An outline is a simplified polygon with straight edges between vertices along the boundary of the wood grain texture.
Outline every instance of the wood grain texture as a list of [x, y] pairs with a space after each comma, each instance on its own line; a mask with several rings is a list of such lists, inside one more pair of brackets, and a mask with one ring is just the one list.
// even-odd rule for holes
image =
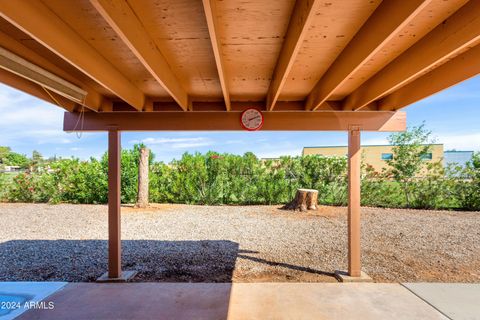
[[[81, 126], [77, 125], [79, 114], [75, 113], [64, 113], [64, 131], [105, 131], [114, 126], [123, 131], [239, 131], [243, 130], [240, 123], [241, 112], [235, 111], [227, 112], [223, 111], [201, 112], [170, 112], [150, 112], [146, 113], [128, 112], [95, 113], [85, 114]], [[305, 111], [277, 111], [273, 112], [264, 112], [264, 122], [261, 131], [347, 131], [353, 124], [365, 131], [403, 131], [406, 127], [406, 114], [402, 112], [381, 112], [377, 111], [349, 112], [339, 112], [323, 111], [306, 113]]]

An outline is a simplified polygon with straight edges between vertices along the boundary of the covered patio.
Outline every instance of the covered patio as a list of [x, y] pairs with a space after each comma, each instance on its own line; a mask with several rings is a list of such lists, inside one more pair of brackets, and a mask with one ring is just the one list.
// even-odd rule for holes
[[121, 270], [120, 165], [121, 131], [193, 131], [262, 130], [345, 131], [348, 135], [348, 270], [338, 276], [345, 281], [362, 279], [360, 232], [360, 139], [362, 131], [401, 131], [406, 129], [406, 113], [398, 110], [480, 73], [480, 2], [460, 0], [372, 1], [354, 0], [329, 2], [309, 0], [287, 1], [172, 1], [82, 0], [72, 4], [61, 0], [30, 1], [20, 0], [0, 2], [0, 81], [65, 109], [64, 131], [108, 131], [109, 174], [108, 271], [101, 279], [107, 281], [125, 280], [134, 275], [134, 270]]

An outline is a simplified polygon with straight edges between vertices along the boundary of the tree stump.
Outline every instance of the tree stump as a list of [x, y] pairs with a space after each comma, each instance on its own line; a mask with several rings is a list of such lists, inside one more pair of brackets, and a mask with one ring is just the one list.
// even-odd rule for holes
[[318, 190], [310, 189], [298, 189], [295, 198], [291, 202], [287, 204], [283, 207], [284, 209], [293, 210], [305, 211], [310, 210], [317, 210]]

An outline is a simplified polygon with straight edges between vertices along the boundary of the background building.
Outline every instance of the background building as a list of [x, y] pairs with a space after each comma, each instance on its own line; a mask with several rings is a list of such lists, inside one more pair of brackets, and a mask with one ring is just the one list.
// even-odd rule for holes
[[449, 150], [444, 152], [444, 165], [447, 166], [450, 164], [455, 164], [459, 165], [463, 167], [467, 164], [466, 163], [472, 159], [474, 152], [475, 151], [463, 151]]
[[[361, 147], [363, 161], [372, 166], [377, 172], [381, 172], [383, 168], [387, 168], [387, 160], [393, 159], [393, 154], [392, 145], [370, 145]], [[347, 156], [348, 151], [347, 146], [324, 146], [319, 147], [304, 147], [301, 155], [312, 155], [335, 156]], [[444, 157], [444, 149], [443, 144], [432, 144], [429, 152], [422, 157], [425, 161], [432, 162], [443, 161]]]

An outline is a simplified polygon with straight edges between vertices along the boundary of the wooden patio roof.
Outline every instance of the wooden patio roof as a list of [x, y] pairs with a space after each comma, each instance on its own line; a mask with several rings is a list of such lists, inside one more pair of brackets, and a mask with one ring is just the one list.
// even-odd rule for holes
[[[282, 0], [278, 1], [190, 0], [16, 0], [0, 2], [0, 81], [76, 113], [84, 106], [93, 114], [132, 111], [140, 114], [150, 112], [193, 112], [200, 111], [237, 112], [253, 106], [268, 112], [294, 112], [310, 117], [312, 112], [348, 112], [350, 118], [353, 112], [392, 112], [480, 73], [480, 0], [406, 0], [398, 1], [360, 0]], [[29, 75], [34, 67], [40, 68], [36, 76], [56, 79], [57, 89], [44, 85], [45, 81]], [[69, 95], [62, 94], [65, 90], [74, 91]], [[84, 98], [72, 98], [75, 92]], [[31, 65], [26, 72], [20, 69]]]

